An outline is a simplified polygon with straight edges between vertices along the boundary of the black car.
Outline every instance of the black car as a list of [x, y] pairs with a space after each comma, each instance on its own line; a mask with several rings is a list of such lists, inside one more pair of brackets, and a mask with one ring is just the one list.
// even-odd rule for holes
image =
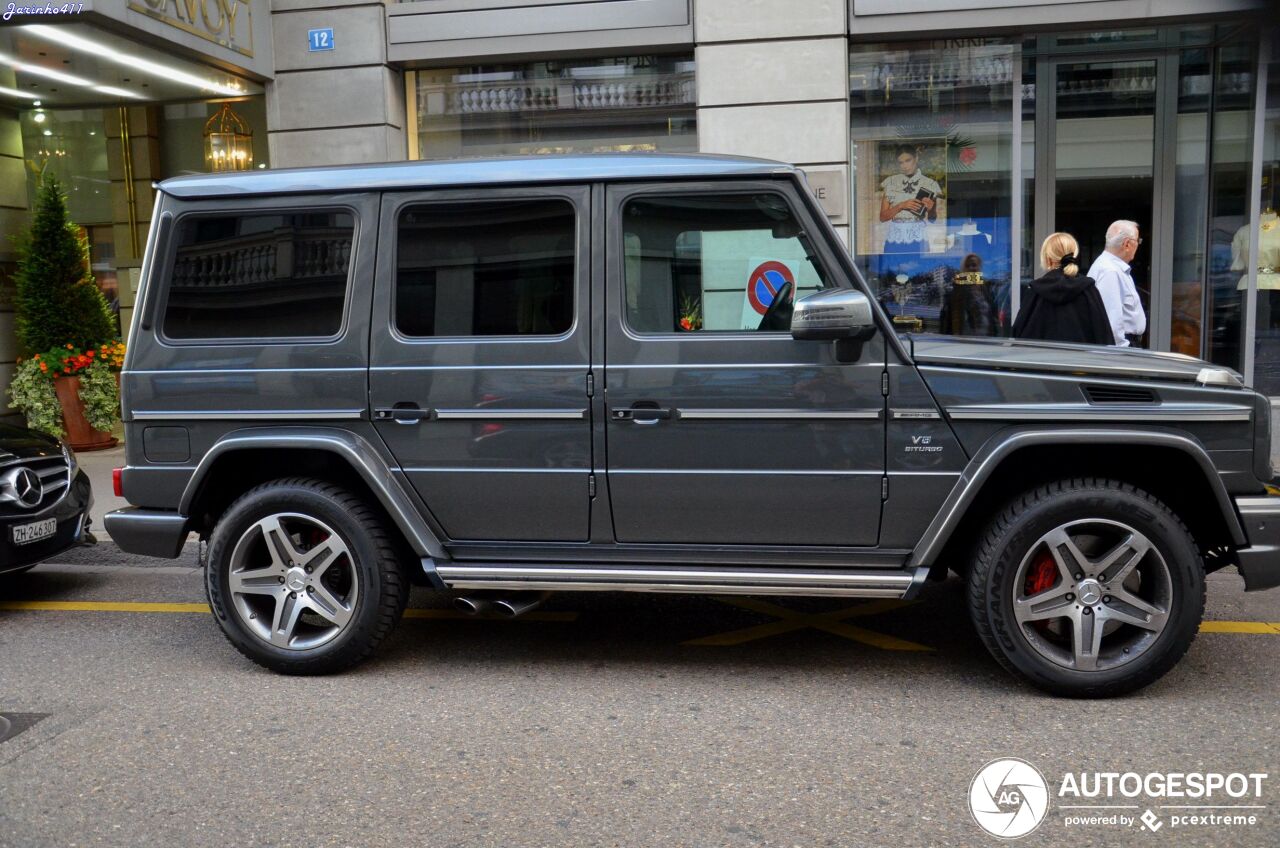
[[0, 425], [0, 574], [24, 570], [71, 547], [96, 543], [90, 529], [89, 513], [93, 502], [90, 481], [77, 464], [74, 454], [57, 439], [22, 427]]

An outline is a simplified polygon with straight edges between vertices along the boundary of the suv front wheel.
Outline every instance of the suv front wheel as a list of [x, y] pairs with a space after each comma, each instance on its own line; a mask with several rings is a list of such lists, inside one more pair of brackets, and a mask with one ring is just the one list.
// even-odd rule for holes
[[1037, 687], [1056, 694], [1081, 697], [1106, 697], [1134, 691], [1160, 678], [1183, 656], [1198, 632], [1205, 604], [1204, 566], [1196, 544], [1185, 526], [1160, 500], [1132, 486], [1111, 480], [1077, 479], [1045, 485], [1014, 499], [988, 527], [979, 543], [969, 579], [969, 610], [981, 639], [999, 662]]
[[257, 486], [233, 503], [219, 520], [210, 538], [206, 568], [206, 588], [210, 606], [229, 641], [242, 653], [264, 667], [288, 674], [324, 674], [347, 668], [368, 656], [391, 631], [406, 605], [408, 591], [395, 550], [379, 517], [362, 499], [337, 486], [317, 480], [284, 479]]

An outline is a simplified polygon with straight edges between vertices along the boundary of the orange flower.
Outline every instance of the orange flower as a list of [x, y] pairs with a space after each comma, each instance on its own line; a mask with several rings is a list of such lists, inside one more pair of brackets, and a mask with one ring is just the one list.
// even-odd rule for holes
[[87, 357], [92, 358], [95, 356], [95, 351], [91, 349], [91, 350], [86, 351], [85, 354]]
[[40, 366], [40, 370], [43, 372], [47, 372], [48, 368], [47, 364], [41, 362]]
[[681, 318], [679, 323], [681, 328], [687, 331], [691, 331], [693, 327], [692, 321], [687, 317]]
[[69, 343], [66, 344], [66, 349], [71, 350], [69, 349], [73, 349], [73, 345]]

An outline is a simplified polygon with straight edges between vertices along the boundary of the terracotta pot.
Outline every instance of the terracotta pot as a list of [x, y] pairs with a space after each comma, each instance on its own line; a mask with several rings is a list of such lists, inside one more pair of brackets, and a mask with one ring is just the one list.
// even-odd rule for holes
[[108, 432], [96, 430], [90, 426], [85, 415], [84, 405], [79, 396], [81, 379], [76, 376], [62, 376], [54, 379], [55, 391], [62, 408], [64, 428], [66, 432], [65, 441], [74, 451], [91, 451], [114, 447], [118, 441]]

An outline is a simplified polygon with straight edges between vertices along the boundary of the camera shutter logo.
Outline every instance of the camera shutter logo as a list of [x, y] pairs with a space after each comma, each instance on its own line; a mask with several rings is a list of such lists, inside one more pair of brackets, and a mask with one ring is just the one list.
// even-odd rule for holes
[[1047, 784], [1040, 771], [1025, 761], [1013, 757], [991, 761], [979, 771], [971, 784], [969, 794], [969, 807], [975, 821], [982, 829], [994, 836], [1005, 839], [1016, 839], [1030, 834], [1042, 823], [1048, 811], [1049, 795]]

